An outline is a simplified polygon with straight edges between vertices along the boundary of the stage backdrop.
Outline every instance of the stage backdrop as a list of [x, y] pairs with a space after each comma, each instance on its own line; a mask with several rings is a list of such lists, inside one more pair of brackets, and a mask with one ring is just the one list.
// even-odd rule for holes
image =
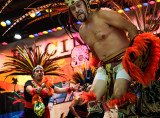
[[[61, 77], [48, 75], [48, 77], [54, 79], [55, 85], [59, 87], [67, 87], [72, 85], [68, 82], [72, 75], [73, 70], [79, 66], [84, 62], [88, 63], [89, 58], [89, 54], [88, 47], [84, 45], [81, 45], [76, 41], [72, 39], [67, 35], [66, 35], [64, 30], [60, 30], [62, 31], [53, 32], [46, 35], [39, 36], [34, 38], [29, 38], [17, 41], [6, 46], [1, 46], [0, 49], [0, 70], [4, 70], [3, 63], [9, 61], [7, 57], [5, 56], [12, 56], [13, 54], [17, 54], [16, 47], [19, 46], [23, 48], [24, 45], [27, 45], [29, 49], [30, 48], [33, 47], [34, 41], [36, 44], [36, 48], [39, 48], [41, 52], [47, 51], [49, 53], [54, 52], [54, 54], [50, 58], [54, 58], [56, 62], [60, 65], [63, 73], [65, 73], [65, 78]], [[10, 76], [6, 78], [7, 73], [5, 74], [0, 74], [0, 118], [18, 118], [18, 115], [22, 112], [24, 108], [24, 104], [22, 103], [18, 103], [12, 104], [14, 100], [9, 97], [18, 97], [14, 92], [14, 91], [21, 95], [23, 94], [23, 91], [24, 83], [28, 80], [32, 79], [30, 75], [26, 75]], [[55, 94], [51, 97], [50, 102], [50, 106], [66, 102], [71, 101], [73, 97], [73, 93], [71, 94]], [[76, 39], [81, 40], [78, 33], [74, 33], [73, 35]], [[71, 53], [72, 55], [72, 60], [71, 57]]]

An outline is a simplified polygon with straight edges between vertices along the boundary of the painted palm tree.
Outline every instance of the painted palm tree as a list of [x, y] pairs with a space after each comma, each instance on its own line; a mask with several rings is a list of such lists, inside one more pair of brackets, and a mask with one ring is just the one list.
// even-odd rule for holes
[[15, 79], [13, 76], [12, 81], [13, 81], [12, 84], [14, 84], [14, 93], [15, 91], [16, 85], [18, 81], [16, 77]]

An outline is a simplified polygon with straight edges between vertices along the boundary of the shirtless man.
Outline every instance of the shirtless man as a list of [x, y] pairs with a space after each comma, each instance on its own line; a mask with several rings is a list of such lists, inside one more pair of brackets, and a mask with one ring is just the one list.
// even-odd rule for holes
[[[102, 62], [107, 62], [114, 57], [122, 53], [129, 45], [129, 40], [127, 37], [126, 32], [128, 32], [130, 40], [131, 39], [133, 39], [137, 34], [137, 30], [136, 26], [131, 23], [115, 12], [111, 10], [107, 9], [94, 10], [90, 10], [87, 0], [66, 0], [66, 3], [69, 9], [69, 12], [73, 17], [82, 22], [82, 24], [79, 30], [80, 35], [82, 39], [90, 48], [92, 52], [93, 56], [99, 58]], [[121, 63], [120, 62], [120, 66], [116, 69], [120, 71], [114, 76], [116, 76], [114, 82], [113, 92], [114, 98], [122, 98], [122, 97], [127, 91], [130, 79], [128, 75], [125, 71]], [[98, 101], [102, 99], [100, 98], [104, 95], [106, 87], [106, 76], [110, 79], [107, 72], [107, 76], [103, 70], [104, 69], [98, 69], [100, 73], [96, 76], [92, 86], [91, 90], [96, 96]], [[104, 67], [106, 71], [107, 70], [107, 66], [105, 65]], [[112, 64], [109, 64], [110, 69], [112, 66]], [[118, 60], [121, 58], [117, 59]]]

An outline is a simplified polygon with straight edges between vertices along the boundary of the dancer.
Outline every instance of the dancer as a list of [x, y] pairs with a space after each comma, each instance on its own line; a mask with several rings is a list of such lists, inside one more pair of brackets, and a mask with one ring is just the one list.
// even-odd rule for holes
[[[112, 73], [114, 73], [114, 76], [107, 73], [107, 75], [105, 74], [106, 72], [101, 68], [97, 71], [101, 71], [102, 74], [100, 74], [96, 75], [91, 91], [93, 91], [96, 96], [96, 100], [101, 100], [102, 96], [105, 94], [106, 86], [106, 77], [111, 80], [110, 81], [110, 91], [108, 91], [108, 99], [112, 99], [114, 93], [114, 98], [121, 98], [125, 93], [126, 95], [130, 79], [129, 75], [126, 72], [123, 67], [121, 63], [122, 59], [122, 57], [125, 51], [129, 44], [129, 38], [128, 40], [125, 30], [129, 33], [130, 38], [133, 39], [137, 34], [137, 27], [122, 17], [120, 15], [109, 9], [91, 10], [90, 11], [89, 3], [85, 0], [66, 0], [66, 3], [69, 9], [69, 14], [78, 20], [82, 22], [82, 24], [79, 30], [80, 35], [83, 41], [87, 44], [88, 44], [95, 58], [99, 58], [102, 62], [104, 69], [108, 72], [112, 71]], [[113, 67], [115, 71], [113, 72]]]
[[[109, 103], [115, 103], [122, 100], [122, 95], [126, 102], [128, 99], [133, 98], [133, 99], [129, 101], [136, 99], [136, 95], [133, 95], [130, 93], [127, 94], [128, 90], [129, 82], [131, 81], [131, 77], [134, 77], [134, 74], [130, 77], [127, 72], [131, 72], [126, 66], [130, 67], [127, 62], [126, 60], [126, 56], [128, 56], [128, 52], [125, 56], [125, 58], [122, 66], [122, 59], [128, 46], [129, 46], [130, 42], [128, 38], [132, 40], [131, 46], [132, 45], [134, 37], [139, 36], [138, 33], [140, 33], [135, 25], [121, 16], [121, 15], [109, 9], [103, 8], [95, 10], [90, 10], [90, 8], [89, 4], [87, 0], [66, 0], [65, 2], [69, 9], [69, 22], [71, 25], [73, 17], [78, 20], [82, 22], [82, 24], [79, 29], [79, 32], [82, 39], [90, 48], [94, 57], [100, 59], [102, 64], [103, 68], [102, 67], [97, 70], [97, 74], [93, 83], [93, 85], [91, 89], [96, 96], [96, 100], [101, 100], [102, 96], [106, 93], [106, 99], [109, 100], [115, 99], [118, 101], [112, 101]], [[93, 111], [88, 111], [93, 113], [93, 117], [95, 116]], [[143, 52], [142, 48], [138, 50]], [[144, 34], [144, 36], [148, 36], [148, 34]], [[159, 58], [158, 61], [155, 61], [159, 63]], [[125, 70], [124, 68], [123, 64], [124, 66], [125, 64]], [[94, 107], [93, 105], [89, 107]], [[96, 107], [96, 103], [95, 101], [95, 105]], [[95, 109], [95, 113], [96, 115], [96, 111]], [[130, 69], [133, 70], [134, 68]]]
[[86, 118], [88, 115], [87, 107], [87, 103], [84, 103], [83, 105], [84, 100], [85, 99], [83, 99], [79, 96], [75, 96], [71, 103], [69, 107], [69, 112], [67, 116], [65, 117], [68, 118], [76, 118], [74, 117], [79, 118]]
[[[92, 85], [93, 80], [95, 76], [95, 67], [92, 66], [86, 67], [87, 66], [82, 64], [81, 69], [79, 69], [73, 73], [71, 80], [71, 82], [75, 84], [79, 83], [81, 87], [82, 91], [83, 92], [81, 93], [86, 92], [88, 93]], [[80, 94], [79, 96], [75, 96], [75, 97], [71, 103], [69, 109], [70, 107], [70, 110], [67, 116], [67, 118], [73, 118], [75, 117], [80, 118], [84, 118], [88, 117], [87, 105], [85, 98], [83, 99]]]
[[[50, 89], [45, 85], [43, 85], [47, 83], [43, 83], [44, 70], [42, 66], [38, 65], [35, 67], [34, 67], [32, 76], [33, 78], [33, 80], [29, 80], [25, 83], [24, 90], [24, 94], [26, 102], [25, 105], [24, 114], [24, 118], [28, 118], [32, 117], [39, 118], [39, 116], [46, 118], [46, 117], [49, 118], [49, 114], [50, 114], [48, 106], [49, 98], [51, 94], [50, 94], [48, 89]], [[53, 93], [65, 93], [73, 91], [78, 89], [78, 86], [75, 86], [71, 88], [59, 88], [53, 85], [52, 87], [53, 89]], [[39, 108], [41, 107], [41, 110], [37, 110], [36, 112], [35, 108], [36, 108], [34, 104], [33, 106], [33, 102], [37, 102], [39, 98], [36, 99], [36, 98], [38, 94], [41, 98], [39, 99], [42, 100], [41, 102], [37, 104]], [[45, 106], [45, 111], [43, 111], [43, 109]], [[43, 104], [39, 105], [38, 104], [42, 103]], [[34, 99], [36, 100], [33, 100]]]
[[10, 61], [6, 62], [5, 66], [7, 66], [6, 70], [2, 71], [5, 73], [10, 72], [8, 76], [13, 75], [11, 74], [18, 75], [20, 74], [25, 75], [31, 75], [33, 79], [34, 80], [29, 80], [25, 83], [24, 88], [24, 94], [25, 100], [18, 100], [25, 103], [24, 114], [24, 118], [50, 118], [50, 114], [48, 106], [49, 98], [53, 93], [64, 93], [73, 91], [78, 89], [80, 85], [76, 85], [72, 87], [64, 88], [59, 88], [55, 86], [54, 86], [52, 78], [48, 78], [43, 75], [51, 75], [64, 76], [62, 75], [64, 74], [59, 71], [59, 67], [52, 58], [51, 60], [49, 55], [45, 52], [41, 55], [39, 48], [37, 50], [35, 45], [34, 43], [34, 48], [30, 51], [26, 45], [23, 50], [20, 46], [17, 47], [18, 53], [18, 55], [10, 56], [9, 55]]

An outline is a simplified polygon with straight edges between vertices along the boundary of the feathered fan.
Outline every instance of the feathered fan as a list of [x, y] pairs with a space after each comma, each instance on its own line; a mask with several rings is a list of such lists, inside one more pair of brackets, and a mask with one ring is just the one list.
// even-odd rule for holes
[[82, 66], [82, 69], [80, 69], [73, 73], [72, 77], [70, 81], [70, 82], [75, 84], [80, 83], [80, 85], [84, 87], [84, 89], [87, 89], [88, 85], [92, 84], [95, 74], [95, 69], [92, 65], [92, 67], [88, 67], [88, 68], [84, 66]]

